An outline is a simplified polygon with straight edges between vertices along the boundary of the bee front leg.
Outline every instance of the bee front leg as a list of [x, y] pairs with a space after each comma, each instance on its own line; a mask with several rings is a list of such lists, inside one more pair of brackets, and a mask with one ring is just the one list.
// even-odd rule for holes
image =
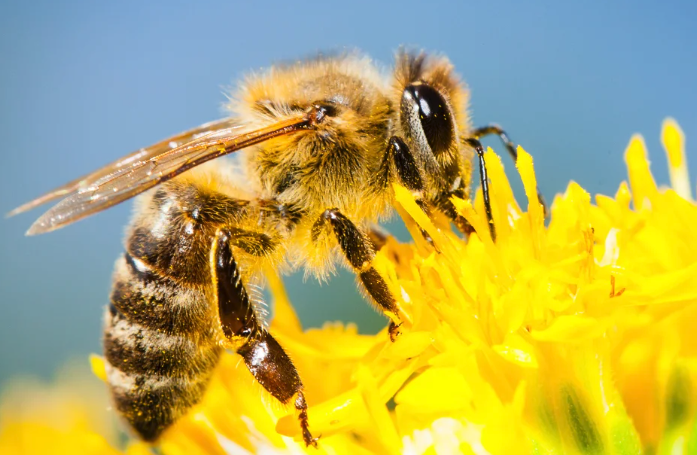
[[263, 255], [273, 245], [266, 235], [239, 230], [231, 229], [218, 234], [214, 253], [219, 317], [223, 332], [226, 338], [239, 347], [236, 352], [243, 357], [246, 366], [258, 382], [275, 398], [284, 404], [293, 403], [297, 412], [304, 442], [308, 446], [318, 444], [310, 432], [302, 381], [296, 368], [290, 358], [280, 345], [260, 323], [244, 285], [238, 265], [232, 253], [231, 244], [253, 254]]
[[480, 178], [480, 183], [482, 190], [486, 214], [490, 232], [491, 238], [495, 243], [496, 240], [496, 231], [491, 208], [489, 185], [488, 175], [484, 157], [484, 150], [479, 140], [474, 138], [468, 138], [463, 141], [475, 150], [479, 162]]
[[399, 334], [399, 327], [402, 323], [399, 314], [399, 309], [395, 299], [383, 278], [373, 266], [372, 262], [375, 256], [370, 238], [365, 234], [351, 221], [337, 209], [326, 209], [312, 228], [312, 238], [314, 243], [327, 225], [330, 225], [347, 260], [358, 276], [364, 288], [378, 306], [391, 320], [389, 328], [390, 338], [394, 341]]
[[[399, 182], [413, 193], [418, 206], [428, 215], [430, 211], [430, 204], [423, 199], [424, 184], [414, 157], [403, 140], [396, 136], [389, 139], [386, 155], [378, 175], [385, 176], [385, 182], [389, 171], [390, 162], [393, 163]], [[450, 200], [452, 196], [464, 197], [465, 189], [462, 185], [461, 179], [460, 184], [455, 188], [445, 193], [440, 197], [431, 202], [451, 220], [458, 228], [462, 232], [467, 235], [474, 232], [473, 228], [457, 211]], [[480, 176], [486, 210], [491, 236], [495, 241], [496, 233], [491, 213], [487, 171], [483, 156], [483, 148], [477, 139], [468, 139], [464, 142], [475, 149], [479, 160]], [[438, 250], [431, 237], [425, 230], [421, 229], [421, 234], [432, 246]]]
[[[415, 159], [405, 142], [399, 136], [392, 136], [389, 140], [384, 160], [376, 178], [380, 180], [379, 184], [386, 187], [390, 180], [391, 170], [394, 167], [397, 179], [401, 185], [411, 191], [418, 206], [428, 215], [430, 211], [429, 204], [423, 199], [424, 195], [424, 183]], [[424, 229], [419, 228], [424, 239], [437, 250], [437, 248], [429, 234]]]
[[[506, 133], [499, 125], [492, 124], [486, 126], [477, 128], [472, 132], [472, 136], [477, 139], [490, 135], [495, 135], [499, 137], [503, 143], [512, 159], [517, 163], [517, 151], [515, 146]], [[536, 187], [537, 197], [539, 202], [542, 206], [544, 211], [545, 217], [548, 215], [548, 208], [545, 200], [541, 192]]]
[[[466, 190], [463, 184], [463, 179], [459, 179], [459, 183], [453, 188], [440, 194], [434, 202], [437, 208], [445, 214], [458, 228], [462, 233], [468, 235], [474, 232], [474, 228], [458, 213], [450, 198], [454, 196], [465, 198]], [[496, 231], [492, 214], [490, 196], [488, 174], [484, 158], [484, 150], [478, 139], [472, 138], [465, 138], [462, 142], [475, 150], [478, 161], [480, 173], [480, 182], [482, 190], [487, 219], [492, 240], [496, 241]]]
[[452, 197], [455, 196], [461, 199], [466, 199], [466, 189], [463, 184], [463, 180], [461, 178], [457, 187], [440, 195], [434, 202], [435, 206], [453, 222], [460, 232], [466, 235], [470, 235], [471, 233], [475, 232], [474, 228], [465, 218], [460, 215], [451, 200]]

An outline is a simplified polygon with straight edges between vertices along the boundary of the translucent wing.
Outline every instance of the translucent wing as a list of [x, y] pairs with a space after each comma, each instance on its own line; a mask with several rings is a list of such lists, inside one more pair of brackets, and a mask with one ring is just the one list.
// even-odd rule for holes
[[11, 211], [6, 215], [10, 217], [31, 210], [39, 206], [90, 186], [96, 181], [117, 169], [127, 166], [131, 163], [156, 155], [189, 142], [205, 134], [225, 128], [232, 127], [238, 123], [234, 118], [226, 118], [204, 124], [198, 127], [171, 137], [149, 147], [142, 148], [103, 167], [99, 170], [81, 177], [57, 188]]
[[206, 124], [135, 152], [92, 173], [58, 188], [10, 212], [10, 216], [33, 208], [62, 196], [66, 197], [39, 218], [29, 229], [28, 235], [40, 234], [60, 228], [131, 198], [202, 163], [278, 136], [292, 133], [311, 125], [310, 116], [302, 115], [252, 131], [246, 130], [233, 119], [225, 119]]

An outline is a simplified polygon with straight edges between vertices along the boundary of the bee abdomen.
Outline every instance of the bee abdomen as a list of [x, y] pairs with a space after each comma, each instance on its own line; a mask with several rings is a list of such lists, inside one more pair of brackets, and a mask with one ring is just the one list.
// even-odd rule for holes
[[127, 374], [141, 374], [148, 373], [183, 379], [195, 380], [209, 373], [216, 365], [219, 354], [214, 344], [201, 344], [186, 336], [168, 334], [163, 331], [155, 329], [149, 329], [128, 319], [116, 309], [115, 305], [110, 305], [104, 336], [104, 348], [106, 360], [114, 367]]
[[197, 382], [153, 374], [127, 374], [107, 363], [107, 376], [116, 408], [143, 440], [151, 442], [157, 440], [164, 430], [180, 418], [186, 411], [200, 400], [206, 388], [209, 377], [203, 377]]
[[211, 309], [203, 293], [180, 284], [151, 270], [146, 264], [125, 252], [123, 257], [118, 260], [115, 267], [114, 282], [111, 297], [111, 304], [126, 318], [147, 328], [175, 335], [187, 335], [212, 339], [213, 335], [211, 328]]
[[104, 350], [107, 363], [107, 378], [117, 409], [144, 440], [153, 441], [170, 425], [201, 399], [222, 351], [215, 339], [215, 319], [203, 292], [177, 283], [170, 278], [162, 276], [137, 259], [126, 253], [117, 261], [110, 304], [105, 314]]

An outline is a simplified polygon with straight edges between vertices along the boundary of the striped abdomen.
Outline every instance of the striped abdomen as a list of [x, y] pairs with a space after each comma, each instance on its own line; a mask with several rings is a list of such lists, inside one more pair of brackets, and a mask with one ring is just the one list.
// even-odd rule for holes
[[155, 272], [142, 261], [126, 253], [117, 261], [110, 304], [105, 317], [104, 345], [108, 380], [116, 408], [144, 440], [153, 441], [170, 425], [201, 399], [222, 350], [216, 343], [215, 320], [203, 292], [183, 286]]
[[202, 398], [222, 351], [219, 341], [224, 337], [217, 312], [217, 305], [206, 292], [214, 287], [210, 263], [211, 248], [217, 227], [236, 211], [236, 206], [220, 195], [196, 183], [180, 179], [160, 186], [157, 190], [141, 197], [126, 236], [124, 255], [116, 263], [110, 305], [105, 316], [104, 346], [107, 365], [107, 378], [117, 410], [144, 440], [153, 441], [166, 429]]

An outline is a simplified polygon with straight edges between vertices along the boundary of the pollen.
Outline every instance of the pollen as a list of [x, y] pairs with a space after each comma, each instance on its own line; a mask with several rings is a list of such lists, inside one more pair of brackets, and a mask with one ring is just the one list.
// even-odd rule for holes
[[[592, 196], [574, 181], [554, 199], [548, 224], [536, 194], [537, 180], [531, 156], [519, 147], [517, 166], [528, 199], [522, 208], [514, 197], [499, 157], [491, 149], [484, 154], [491, 181], [491, 205], [497, 232], [496, 243], [490, 238], [481, 191], [472, 201], [453, 199], [456, 208], [478, 232], [463, 240], [442, 219], [425, 215], [406, 188], [394, 187], [397, 208], [414, 238], [412, 243], [401, 243], [390, 237], [373, 262], [398, 302], [405, 321], [393, 343], [385, 330], [375, 335], [361, 335], [352, 324], [328, 323], [323, 328], [303, 330], [278, 276], [267, 273], [277, 315], [269, 328], [296, 363], [304, 384], [312, 433], [319, 437], [317, 449], [304, 445], [293, 409], [258, 397], [263, 391], [233, 353], [224, 355], [203, 401], [168, 430], [158, 443], [162, 454], [419, 454], [501, 454], [558, 453], [585, 454], [697, 453], [697, 334], [694, 328], [697, 318], [697, 212], [687, 171], [684, 137], [676, 121], [665, 120], [661, 136], [667, 154], [671, 188], [658, 187], [651, 172], [646, 147], [640, 135], [632, 137], [624, 155], [629, 175], [613, 196]], [[18, 434], [71, 442], [77, 454], [88, 440], [95, 453], [147, 454], [147, 446], [134, 440], [121, 447], [84, 423], [57, 433], [45, 414], [14, 414], [3, 407], [0, 453], [37, 453], [48, 445], [28, 445]], [[97, 377], [105, 378], [104, 365], [94, 356], [91, 365]], [[422, 238], [421, 229], [430, 235], [437, 251]]]

